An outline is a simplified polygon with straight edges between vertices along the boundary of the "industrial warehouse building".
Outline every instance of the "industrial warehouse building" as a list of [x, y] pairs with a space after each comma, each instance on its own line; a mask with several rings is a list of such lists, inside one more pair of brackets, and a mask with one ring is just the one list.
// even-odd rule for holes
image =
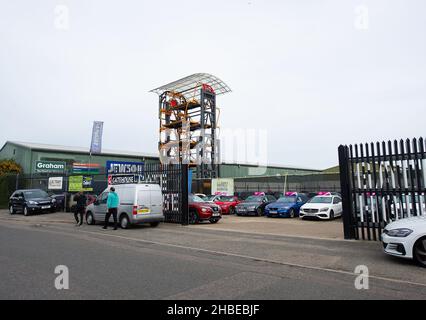
[[[46, 187], [46, 182], [41, 178], [56, 175], [69, 175], [84, 174], [93, 176], [95, 186], [94, 191], [98, 191], [106, 186], [106, 163], [112, 161], [134, 163], [159, 163], [158, 155], [146, 153], [111, 150], [104, 149], [101, 154], [90, 156], [89, 148], [73, 147], [22, 142], [8, 141], [0, 150], [0, 159], [13, 159], [22, 166], [23, 170], [22, 178], [35, 180], [30, 183], [30, 187]], [[275, 165], [269, 165], [264, 168], [251, 164], [222, 163], [219, 167], [219, 178], [226, 179], [232, 179], [234, 183], [234, 191], [239, 192], [268, 191], [280, 192], [284, 189], [299, 190], [303, 189], [310, 190], [322, 188], [336, 191], [339, 187], [338, 174], [322, 174], [321, 170]], [[194, 179], [193, 184], [193, 191], [204, 193], [210, 193], [212, 186], [212, 180], [202, 180], [198, 181]]]

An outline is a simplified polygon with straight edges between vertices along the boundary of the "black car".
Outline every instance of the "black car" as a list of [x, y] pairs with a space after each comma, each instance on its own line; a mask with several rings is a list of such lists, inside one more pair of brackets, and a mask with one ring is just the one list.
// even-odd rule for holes
[[51, 197], [44, 191], [39, 189], [28, 189], [26, 190], [18, 190], [13, 193], [9, 200], [9, 208], [10, 214], [21, 212], [26, 216], [27, 216], [33, 213], [48, 212], [55, 212], [56, 208], [56, 200]]
[[240, 203], [236, 207], [236, 213], [238, 216], [247, 215], [255, 215], [259, 216], [264, 215], [265, 208], [268, 204], [278, 201], [275, 197], [271, 195], [251, 195], [247, 199]]

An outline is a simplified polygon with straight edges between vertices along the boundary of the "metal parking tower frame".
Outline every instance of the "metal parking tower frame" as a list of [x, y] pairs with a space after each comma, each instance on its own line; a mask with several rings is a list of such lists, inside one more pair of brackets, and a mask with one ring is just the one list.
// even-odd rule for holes
[[215, 76], [205, 73], [197, 73], [162, 86], [150, 91], [159, 94], [159, 141], [158, 146], [162, 163], [187, 164], [191, 168], [196, 168], [195, 177], [199, 179], [209, 179], [218, 177], [218, 165], [220, 157], [220, 146], [217, 137], [219, 110], [216, 104], [216, 96], [232, 91], [225, 83]]

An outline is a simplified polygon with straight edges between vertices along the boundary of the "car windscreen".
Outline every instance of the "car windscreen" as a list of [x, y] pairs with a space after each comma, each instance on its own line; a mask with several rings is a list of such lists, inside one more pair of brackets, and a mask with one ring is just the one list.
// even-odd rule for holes
[[203, 199], [197, 196], [193, 195], [189, 195], [189, 202], [192, 203], [199, 203], [206, 202]]
[[284, 197], [282, 197], [278, 199], [278, 202], [289, 203], [295, 203], [296, 201], [296, 197], [292, 197], [286, 196]]
[[217, 196], [208, 196], [203, 199], [206, 201], [213, 201], [213, 199]]
[[263, 197], [259, 196], [252, 196], [248, 197], [245, 201], [248, 202], [261, 202], [263, 199]]
[[48, 197], [48, 194], [45, 192], [41, 190], [32, 190], [28, 191], [25, 191], [23, 192], [25, 199], [29, 199], [44, 198]]
[[332, 202], [332, 197], [316, 197], [312, 198], [309, 202], [309, 203], [320, 204], [331, 204]]

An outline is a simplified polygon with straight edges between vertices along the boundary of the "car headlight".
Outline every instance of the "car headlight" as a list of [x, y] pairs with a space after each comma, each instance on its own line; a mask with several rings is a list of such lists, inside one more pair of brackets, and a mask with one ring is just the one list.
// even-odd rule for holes
[[329, 208], [324, 208], [319, 211], [321, 212], [325, 212], [329, 211]]
[[29, 201], [29, 204], [32, 205], [37, 205], [39, 204], [35, 201]]
[[52, 203], [56, 203], [56, 199], [52, 199]]
[[200, 210], [203, 212], [208, 212], [212, 209], [205, 207], [204, 207]]
[[413, 233], [413, 230], [406, 228], [397, 228], [399, 229], [385, 230], [385, 234], [386, 234], [391, 237], [406, 237]]

